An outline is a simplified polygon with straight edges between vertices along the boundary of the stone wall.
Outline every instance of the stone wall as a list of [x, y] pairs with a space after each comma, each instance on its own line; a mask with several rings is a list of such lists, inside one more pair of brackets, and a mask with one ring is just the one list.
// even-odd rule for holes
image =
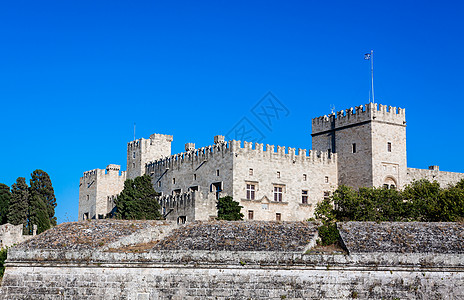
[[111, 164], [107, 166], [106, 171], [101, 169], [97, 169], [85, 172], [82, 178], [80, 178], [79, 193], [79, 197], [78, 220], [102, 218], [114, 208], [114, 200], [119, 193], [123, 190], [126, 177], [126, 172], [120, 172], [120, 166], [118, 165]]
[[[449, 247], [459, 238], [463, 225], [456, 223], [368, 223], [364, 231], [360, 231], [361, 222], [341, 223], [343, 241], [350, 253], [337, 251], [325, 255], [311, 248], [317, 235], [315, 222], [197, 222], [182, 226], [160, 221], [128, 221], [100, 220], [62, 224], [10, 250], [0, 293], [0, 299], [264, 299], [460, 299], [464, 297], [464, 253], [459, 243]], [[405, 242], [417, 243], [416, 253], [406, 251]], [[386, 240], [386, 247], [372, 247], [368, 245]], [[359, 239], [360, 232], [366, 232], [367, 239]], [[397, 233], [403, 231], [404, 236], [398, 240]], [[443, 243], [446, 247], [427, 247]]]
[[[439, 171], [437, 165], [430, 168], [432, 169], [427, 169], [407, 168], [407, 185], [415, 180], [426, 179], [432, 182], [437, 181], [441, 187], [446, 187], [451, 184], [454, 184], [463, 179], [464, 179], [464, 173], [449, 172], [443, 171]], [[432, 168], [435, 167], [435, 169]]]

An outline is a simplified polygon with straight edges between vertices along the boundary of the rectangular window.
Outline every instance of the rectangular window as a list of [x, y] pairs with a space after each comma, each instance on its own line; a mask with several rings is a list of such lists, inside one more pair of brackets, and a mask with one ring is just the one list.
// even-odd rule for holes
[[250, 200], [254, 200], [255, 198], [255, 185], [253, 184], [246, 184], [246, 199]]
[[254, 218], [254, 214], [253, 210], [249, 210], [248, 213], [248, 218], [249, 220], [253, 220]]
[[280, 171], [277, 171], [277, 175], [276, 173], [277, 177], [277, 178], [281, 178], [281, 174]]
[[281, 221], [281, 213], [276, 213], [276, 221]]
[[307, 174], [303, 174], [303, 181], [307, 181]]
[[196, 180], [197, 178], [196, 174], [193, 174], [193, 180]]
[[388, 142], [387, 145], [387, 150], [388, 152], [392, 152], [392, 146], [391, 142]]
[[329, 199], [330, 193], [329, 191], [324, 191], [324, 199]]
[[356, 153], [356, 143], [353, 143], [352, 146], [352, 153]]
[[274, 189], [274, 201], [278, 202], [282, 202], [282, 200], [283, 188], [280, 186], [275, 186]]
[[161, 187], [161, 181], [158, 181], [158, 187]]
[[327, 176], [325, 176], [325, 183], [328, 183], [329, 181], [329, 177]]
[[172, 191], [172, 194], [175, 195], [180, 195], [181, 193], [181, 189], [176, 189]]
[[134, 151], [133, 153], [133, 157], [135, 160], [135, 156], [136, 156]]
[[217, 170], [216, 173], [217, 176], [219, 176], [219, 170]]
[[190, 188], [189, 186], [189, 191], [194, 192], [194, 191], [198, 191], [199, 187], [198, 189], [198, 186], [191, 186]]
[[308, 204], [308, 190], [302, 190], [302, 203], [304, 204]]
[[249, 170], [249, 175], [252, 176], [253, 174], [253, 170], [251, 167]]
[[173, 184], [177, 183], [176, 182], [175, 178], [173, 178], [172, 181]]

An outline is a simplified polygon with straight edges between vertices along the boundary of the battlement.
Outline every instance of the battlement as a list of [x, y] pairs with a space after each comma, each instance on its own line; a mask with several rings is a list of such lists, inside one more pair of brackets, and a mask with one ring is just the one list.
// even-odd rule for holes
[[170, 195], [163, 195], [158, 197], [159, 205], [160, 203], [161, 208], [166, 209], [175, 209], [194, 206], [195, 200], [198, 197], [199, 193], [198, 191], [192, 191], [188, 192], [185, 192], [180, 194]]
[[151, 137], [148, 139], [141, 138], [130, 142], [128, 144], [128, 149], [133, 150], [139, 148], [143, 145], [144, 146], [155, 145], [156, 143], [163, 142], [167, 142], [169, 143], [173, 141], [173, 137], [172, 135], [160, 134], [155, 133], [149, 136]]
[[312, 119], [312, 133], [314, 134], [338, 128], [371, 121], [378, 121], [405, 126], [406, 122], [405, 117], [405, 109], [396, 107], [373, 103], [370, 103], [358, 106], [327, 115], [315, 118]]
[[263, 143], [243, 142], [243, 147], [241, 141], [233, 140], [195, 149], [189, 148], [188, 151], [173, 155], [153, 161], [149, 162], [144, 166], [147, 174], [169, 168], [173, 168], [183, 163], [190, 163], [193, 161], [201, 162], [217, 155], [225, 156], [232, 153], [236, 154], [267, 157], [271, 159], [279, 159], [291, 161], [295, 163], [310, 163], [331, 164], [336, 163], [336, 154], [326, 151], [313, 151], [299, 148], [297, 153], [296, 148], [282, 146], [278, 146], [266, 144], [266, 148]]
[[124, 171], [123, 170], [120, 174], [120, 165], [113, 164], [109, 164], [106, 168], [107, 169], [95, 169], [84, 172], [82, 177], [80, 179], [80, 183], [86, 182], [94, 180], [98, 178], [109, 177], [126, 177], [126, 172]]

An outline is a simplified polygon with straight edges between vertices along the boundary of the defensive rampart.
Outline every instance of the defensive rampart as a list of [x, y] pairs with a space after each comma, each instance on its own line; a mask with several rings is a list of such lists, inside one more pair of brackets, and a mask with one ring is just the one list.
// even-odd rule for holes
[[[368, 223], [362, 231], [366, 240], [380, 241], [379, 235], [395, 252], [375, 252], [375, 244], [350, 249], [350, 241], [358, 239], [360, 224], [341, 224], [342, 235], [348, 246], [348, 253], [340, 250], [324, 255], [316, 249], [310, 249], [317, 237], [316, 224], [305, 222], [199, 222], [177, 227], [165, 222], [150, 222], [94, 221], [61, 225], [11, 250], [9, 254], [6, 271], [0, 292], [0, 299], [243, 299], [462, 299], [464, 295], [464, 250], [461, 244], [453, 244], [454, 238], [439, 240], [450, 252], [442, 253], [436, 249], [431, 252], [411, 252], [411, 248], [401, 246], [405, 241], [397, 238], [403, 227], [415, 228], [415, 223], [397, 225], [393, 223]], [[418, 229], [414, 231], [415, 237], [422, 236], [414, 242], [418, 249], [432, 249], [425, 247], [435, 233], [462, 235], [463, 226], [458, 224], [431, 224], [417, 223]], [[67, 232], [65, 237], [57, 235]], [[118, 244], [118, 239], [126, 242]]]

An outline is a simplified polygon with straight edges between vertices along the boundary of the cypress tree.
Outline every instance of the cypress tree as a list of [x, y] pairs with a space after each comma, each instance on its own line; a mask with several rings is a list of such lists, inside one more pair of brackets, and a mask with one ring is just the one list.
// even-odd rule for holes
[[8, 219], [8, 213], [12, 195], [11, 194], [9, 186], [8, 186], [4, 184], [0, 183], [0, 224], [4, 224], [7, 223]]
[[35, 190], [31, 189], [30, 197], [29, 202], [29, 218], [27, 226], [27, 230], [28, 234], [32, 234], [33, 229], [33, 225], [37, 225], [37, 234], [39, 234], [51, 227], [50, 220], [47, 209], [47, 206], [44, 201], [42, 196]]
[[[48, 174], [44, 170], [36, 169], [31, 175], [30, 186], [31, 192], [31, 196], [36, 195], [41, 198], [45, 205], [46, 216], [47, 215], [49, 219], [48, 223], [52, 226], [56, 226], [55, 209], [57, 205], [51, 180]], [[43, 209], [43, 206], [35, 202], [35, 209]]]
[[[28, 208], [29, 194], [29, 190], [24, 177], [20, 177], [16, 179], [16, 183], [12, 185], [11, 190], [12, 197], [11, 198], [8, 216], [7, 217], [8, 222], [14, 225], [27, 224], [28, 218]], [[26, 232], [25, 226], [23, 231]]]

